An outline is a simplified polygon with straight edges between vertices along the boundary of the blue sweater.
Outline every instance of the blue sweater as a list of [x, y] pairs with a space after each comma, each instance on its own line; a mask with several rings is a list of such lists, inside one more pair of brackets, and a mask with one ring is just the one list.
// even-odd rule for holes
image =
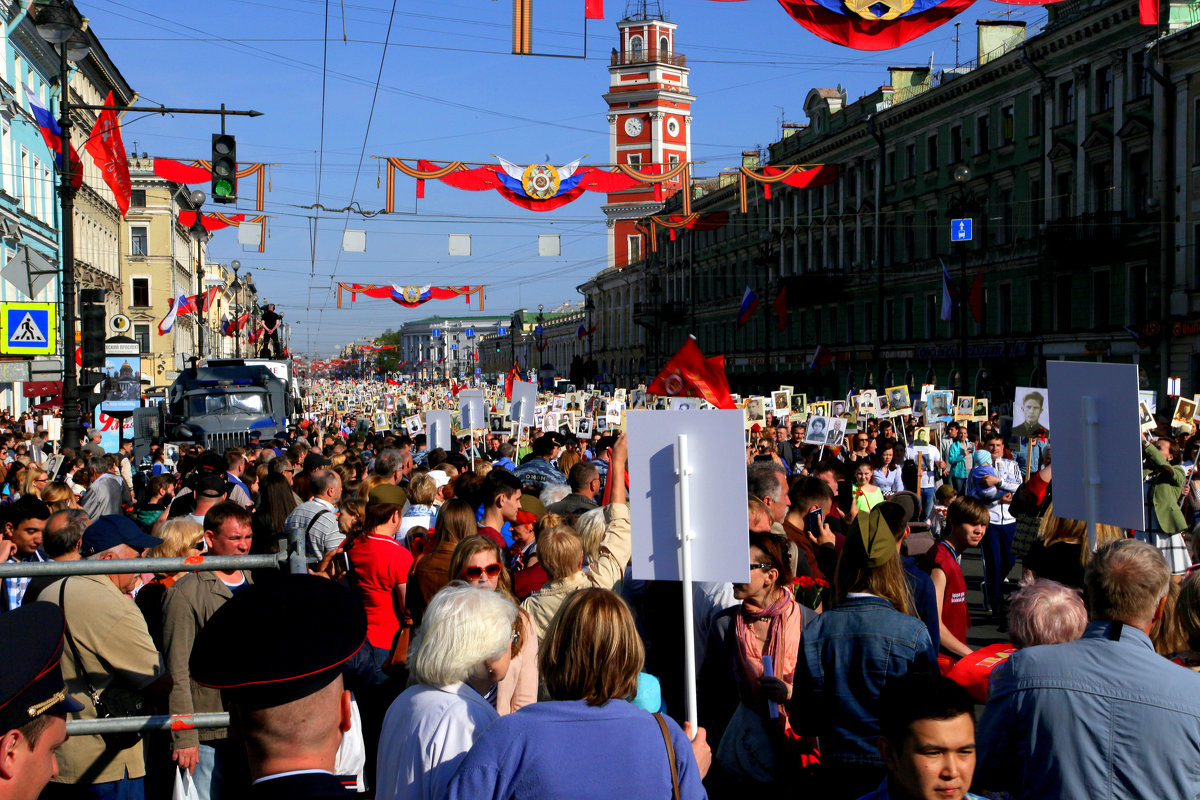
[[[483, 732], [450, 782], [446, 800], [554, 800], [558, 798], [577, 800], [621, 798], [671, 798], [671, 786], [668, 757], [660, 728], [653, 716], [620, 699], [598, 707], [590, 707], [583, 701], [543, 702], [525, 706], [516, 713], [499, 718]], [[667, 722], [677, 759], [682, 800], [702, 800], [707, 797], [689, 742], [678, 725], [668, 717]]]

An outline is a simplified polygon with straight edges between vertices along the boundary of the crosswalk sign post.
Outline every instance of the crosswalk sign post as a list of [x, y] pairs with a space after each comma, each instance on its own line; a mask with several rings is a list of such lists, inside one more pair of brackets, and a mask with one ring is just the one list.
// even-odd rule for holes
[[0, 302], [0, 353], [8, 355], [53, 355], [56, 351], [56, 326], [55, 305], [51, 303], [19, 302]]
[[951, 219], [951, 242], [973, 241], [973, 218]]

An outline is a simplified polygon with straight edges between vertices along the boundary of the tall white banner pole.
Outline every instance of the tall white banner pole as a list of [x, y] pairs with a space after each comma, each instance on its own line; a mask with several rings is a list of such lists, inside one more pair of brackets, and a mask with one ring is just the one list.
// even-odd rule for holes
[[1100, 421], [1097, 409], [1096, 398], [1092, 396], [1083, 396], [1082, 400], [1083, 436], [1083, 450], [1086, 515], [1089, 551], [1095, 552], [1097, 542], [1097, 529], [1101, 479], [1099, 444], [1097, 440], [1097, 427]]
[[679, 529], [677, 533], [681, 546], [681, 580], [683, 595], [683, 611], [685, 678], [685, 696], [687, 719], [694, 734], [698, 729], [697, 686], [692, 579], [691, 542], [693, 537], [690, 509], [690, 478], [692, 471], [688, 455], [687, 436], [681, 433], [677, 438], [676, 455], [676, 473], [678, 477], [678, 490], [677, 494]]

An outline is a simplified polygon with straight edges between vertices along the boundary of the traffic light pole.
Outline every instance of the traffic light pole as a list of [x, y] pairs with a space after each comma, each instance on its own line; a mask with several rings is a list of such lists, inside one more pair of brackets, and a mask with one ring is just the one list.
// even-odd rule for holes
[[74, 354], [76, 322], [76, 296], [73, 230], [73, 209], [76, 190], [72, 184], [70, 103], [69, 98], [67, 46], [60, 46], [60, 88], [59, 109], [60, 115], [62, 167], [60, 174], [60, 199], [62, 255], [62, 278], [61, 283], [63, 332], [62, 445], [78, 452], [82, 439], [80, 398]]

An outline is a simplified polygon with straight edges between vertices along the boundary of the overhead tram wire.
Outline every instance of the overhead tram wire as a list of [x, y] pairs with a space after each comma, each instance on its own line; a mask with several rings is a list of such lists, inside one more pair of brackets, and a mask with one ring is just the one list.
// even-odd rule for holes
[[[315, 203], [319, 206], [321, 198], [322, 176], [324, 153], [324, 149], [328, 64], [328, 22], [329, 0], [325, 0], [323, 28], [323, 44], [319, 146], [316, 175], [316, 192]], [[320, 211], [316, 210], [312, 218], [310, 241], [310, 285], [307, 302], [311, 306], [311, 283], [315, 275]]]

